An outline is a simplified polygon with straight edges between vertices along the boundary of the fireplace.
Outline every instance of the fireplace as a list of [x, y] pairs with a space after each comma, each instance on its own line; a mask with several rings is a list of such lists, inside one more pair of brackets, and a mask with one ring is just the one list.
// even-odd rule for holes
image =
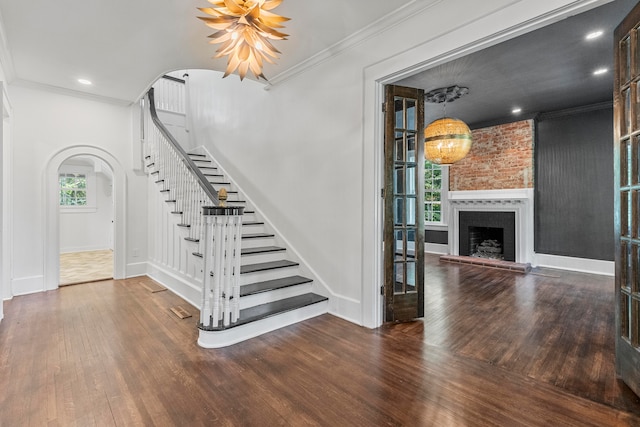
[[459, 255], [472, 256], [497, 259], [515, 262], [515, 212], [475, 211], [459, 211]]
[[[486, 241], [485, 247], [490, 248], [500, 245], [501, 252], [500, 257], [506, 261], [512, 261], [520, 263], [533, 263], [533, 189], [512, 189], [506, 190], [449, 191], [449, 255], [472, 256], [471, 247]], [[485, 252], [496, 252], [492, 248]]]

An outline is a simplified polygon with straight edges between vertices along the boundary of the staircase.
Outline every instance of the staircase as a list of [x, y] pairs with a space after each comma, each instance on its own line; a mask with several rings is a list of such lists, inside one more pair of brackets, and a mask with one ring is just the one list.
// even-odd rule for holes
[[[205, 194], [212, 190], [214, 195], [223, 188], [228, 192], [227, 206], [243, 206], [240, 260], [240, 313], [237, 321], [227, 326], [220, 322], [209, 325], [200, 324], [198, 344], [206, 348], [224, 347], [294, 323], [328, 312], [328, 298], [313, 292], [315, 282], [304, 271], [308, 271], [292, 257], [280, 238], [275, 234], [246, 199], [240, 190], [225, 174], [204, 149], [191, 153], [183, 153], [189, 160], [181, 160], [193, 165], [206, 180], [211, 189], [203, 192], [202, 188], [191, 189], [179, 179], [182, 164], [174, 165], [168, 163], [167, 158], [175, 156], [162, 155], [160, 150], [151, 146], [162, 142], [155, 142], [147, 135], [146, 140], [150, 145], [145, 157], [146, 172], [160, 193], [166, 209], [175, 219], [174, 224], [189, 251], [187, 256], [193, 258], [187, 261], [195, 264], [195, 279], [191, 285], [199, 287], [202, 300], [203, 275], [213, 273], [204, 271], [203, 253], [205, 249], [202, 206], [217, 205], [217, 199], [213, 200]], [[200, 306], [202, 301], [195, 301], [178, 290], [174, 290], [195, 306]], [[160, 138], [164, 136], [171, 137], [165, 129], [161, 129]], [[155, 113], [154, 108], [149, 108], [151, 116]], [[189, 280], [188, 273], [183, 280]], [[171, 284], [163, 283], [171, 289]]]

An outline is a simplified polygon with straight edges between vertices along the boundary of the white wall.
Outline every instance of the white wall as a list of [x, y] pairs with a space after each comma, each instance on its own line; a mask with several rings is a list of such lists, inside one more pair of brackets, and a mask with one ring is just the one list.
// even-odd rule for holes
[[132, 136], [131, 107], [127, 107], [13, 85], [10, 92], [14, 109], [13, 136], [14, 149], [13, 156], [13, 243], [12, 247], [13, 265], [12, 295], [43, 291], [52, 278], [45, 278], [44, 258], [45, 208], [45, 171], [49, 162], [57, 153], [72, 146], [85, 145], [92, 146], [110, 153], [126, 171], [126, 264], [134, 264], [146, 258], [146, 181], [144, 175], [139, 176], [132, 172]]
[[[580, 8], [593, 7], [606, 1], [536, 0], [490, 0], [479, 2], [449, 0], [421, 3], [432, 6], [407, 17], [395, 26], [382, 24], [375, 35], [343, 51], [334, 46], [335, 56], [265, 91], [261, 84], [231, 76], [222, 81], [220, 75], [189, 70], [191, 110], [193, 117], [192, 136], [209, 150], [303, 257], [308, 260], [333, 292], [333, 310], [337, 314], [368, 326], [380, 324], [381, 300], [376, 296], [381, 282], [381, 204], [379, 193], [382, 184], [381, 167], [381, 144], [380, 81], [389, 82], [420, 63], [431, 66], [543, 25], [530, 19], [545, 15], [545, 23], [550, 23]], [[568, 5], [575, 9], [549, 13]]]
[[11, 203], [10, 184], [12, 180], [12, 167], [11, 162], [12, 154], [11, 124], [13, 112], [7, 89], [6, 76], [2, 64], [0, 64], [0, 110], [2, 113], [2, 120], [0, 123], [0, 154], [1, 158], [0, 163], [0, 321], [4, 318], [3, 301], [11, 297], [10, 285], [11, 273], [11, 247], [10, 245], [12, 232], [10, 207]]

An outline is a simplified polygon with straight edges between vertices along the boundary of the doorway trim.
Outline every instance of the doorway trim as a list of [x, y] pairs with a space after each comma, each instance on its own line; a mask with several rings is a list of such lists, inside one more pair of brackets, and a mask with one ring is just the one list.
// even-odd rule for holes
[[372, 329], [379, 327], [383, 320], [383, 302], [380, 290], [384, 282], [383, 243], [383, 200], [380, 196], [384, 183], [384, 114], [380, 107], [384, 101], [384, 85], [395, 83], [404, 78], [535, 30], [573, 15], [581, 13], [610, 2], [612, 0], [586, 0], [578, 1], [564, 0], [558, 8], [558, 2], [540, 1], [533, 4], [529, 2], [515, 2], [447, 33], [438, 35], [398, 54], [364, 68], [363, 137], [363, 156], [362, 160], [363, 196], [362, 205], [361, 324]]
[[126, 175], [125, 171], [116, 158], [102, 148], [88, 145], [76, 145], [67, 147], [54, 154], [48, 162], [44, 174], [44, 183], [43, 188], [45, 193], [44, 238], [44, 290], [53, 290], [59, 287], [60, 262], [59, 257], [59, 209], [58, 168], [69, 158], [82, 155], [96, 157], [104, 161], [112, 169], [113, 174], [114, 244], [114, 270], [113, 275], [114, 279], [121, 279], [125, 277], [126, 265]]

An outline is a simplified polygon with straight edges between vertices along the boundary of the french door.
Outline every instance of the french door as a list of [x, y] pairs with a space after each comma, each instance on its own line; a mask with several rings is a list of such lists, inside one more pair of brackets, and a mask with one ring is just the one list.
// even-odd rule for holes
[[615, 217], [616, 257], [616, 370], [618, 375], [636, 394], [640, 394], [640, 215], [640, 33], [640, 5], [636, 5], [632, 11], [615, 30], [614, 120]]
[[422, 90], [389, 85], [385, 89], [385, 172], [384, 205], [384, 318], [385, 322], [398, 321], [407, 321], [424, 315], [424, 152], [423, 146], [424, 118], [424, 94]]

